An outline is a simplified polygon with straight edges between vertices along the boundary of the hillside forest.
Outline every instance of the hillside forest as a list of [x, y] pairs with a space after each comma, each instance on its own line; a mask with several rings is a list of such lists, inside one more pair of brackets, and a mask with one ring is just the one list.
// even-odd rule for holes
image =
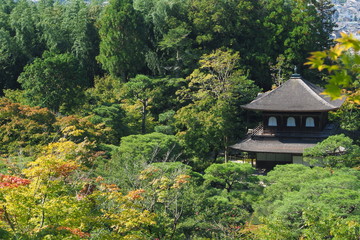
[[[310, 239], [358, 240], [360, 235], [360, 188], [359, 105], [360, 41], [348, 34], [333, 42], [329, 37], [334, 27], [332, 20], [333, 7], [330, 0], [117, 0], [103, 1], [63, 0], [0, 0], [0, 239], [37, 240], [90, 239], [94, 240], [113, 239], [247, 239], [251, 240]], [[251, 155], [232, 151], [230, 147], [244, 137], [248, 129], [256, 126], [262, 117], [258, 114], [245, 111], [241, 106], [253, 100], [260, 91], [267, 91], [280, 85], [290, 77], [295, 66], [304, 78], [327, 89], [325, 93], [335, 98], [347, 95], [346, 103], [336, 112], [330, 113], [330, 118], [342, 128], [342, 134], [330, 137], [304, 153], [308, 166], [293, 164], [277, 166], [265, 175], [251, 165]], [[339, 147], [347, 150], [342, 154], [335, 154]]]

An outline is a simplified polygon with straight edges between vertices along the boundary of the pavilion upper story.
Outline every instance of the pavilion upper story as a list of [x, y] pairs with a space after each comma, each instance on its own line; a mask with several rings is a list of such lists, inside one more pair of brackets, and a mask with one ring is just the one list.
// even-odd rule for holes
[[256, 153], [256, 166], [259, 167], [271, 168], [277, 164], [294, 163], [307, 164], [303, 161], [302, 156], [304, 149], [315, 146], [319, 142], [336, 133], [337, 130], [336, 125], [328, 121], [328, 112], [339, 109], [343, 103], [345, 99], [341, 99], [333, 100], [323, 94], [323, 89], [301, 78], [300, 74], [293, 74], [290, 79], [274, 90], [261, 94], [254, 100], [248, 104], [241, 106], [245, 109], [262, 112], [262, 123], [256, 128], [251, 130], [246, 137], [240, 142], [230, 147], [242, 151]]
[[293, 74], [291, 78], [279, 87], [271, 91], [261, 94], [254, 100], [248, 104], [241, 106], [245, 109], [257, 111], [261, 111], [263, 116], [262, 127], [263, 129], [262, 134], [283, 134], [288, 133], [293, 135], [293, 133], [308, 133], [321, 132], [327, 127], [328, 121], [328, 112], [340, 108], [344, 100], [344, 99], [331, 100], [329, 97], [322, 94], [323, 89], [301, 78], [300, 74]]

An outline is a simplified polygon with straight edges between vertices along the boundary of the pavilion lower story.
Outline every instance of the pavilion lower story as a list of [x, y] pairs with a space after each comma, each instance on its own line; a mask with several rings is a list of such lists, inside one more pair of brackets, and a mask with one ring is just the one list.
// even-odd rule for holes
[[271, 170], [272, 169], [277, 165], [282, 164], [288, 164], [292, 163], [299, 164], [308, 165], [308, 163], [304, 161], [303, 162], [303, 157], [301, 154], [281, 153], [267, 153], [260, 152], [256, 153], [256, 160], [255, 164], [256, 168]]
[[250, 137], [245, 139], [241, 142], [230, 147], [242, 151], [252, 153], [255, 157], [255, 167], [261, 169], [272, 170], [276, 165], [281, 164], [289, 164], [291, 163], [307, 165], [309, 164], [303, 160], [303, 153], [306, 148], [312, 147], [316, 145], [316, 143], [320, 141], [320, 139], [312, 139], [290, 138], [283, 138], [273, 137], [269, 138], [257, 137]]

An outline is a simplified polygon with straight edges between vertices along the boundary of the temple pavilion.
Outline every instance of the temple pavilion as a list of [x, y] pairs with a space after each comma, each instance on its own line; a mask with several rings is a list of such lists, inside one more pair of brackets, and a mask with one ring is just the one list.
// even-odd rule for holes
[[246, 138], [231, 147], [238, 150], [255, 154], [256, 158], [256, 167], [261, 168], [272, 169], [275, 165], [291, 163], [306, 164], [303, 160], [302, 156], [305, 148], [313, 147], [317, 143], [332, 135], [336, 134], [337, 129], [336, 125], [328, 121], [328, 112], [339, 109], [345, 99], [332, 100], [328, 97], [322, 94], [323, 89], [305, 80], [298, 74], [293, 74], [290, 79], [274, 90], [261, 94], [254, 100], [247, 104], [242, 106], [244, 109], [262, 112], [263, 119], [259, 126], [254, 129], [250, 129]]

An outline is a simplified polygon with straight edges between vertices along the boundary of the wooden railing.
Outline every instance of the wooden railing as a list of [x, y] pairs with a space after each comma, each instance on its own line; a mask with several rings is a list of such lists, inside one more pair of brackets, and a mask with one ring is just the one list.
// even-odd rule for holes
[[263, 123], [261, 123], [255, 128], [254, 128], [251, 134], [251, 136], [253, 136], [260, 135], [263, 131]]

